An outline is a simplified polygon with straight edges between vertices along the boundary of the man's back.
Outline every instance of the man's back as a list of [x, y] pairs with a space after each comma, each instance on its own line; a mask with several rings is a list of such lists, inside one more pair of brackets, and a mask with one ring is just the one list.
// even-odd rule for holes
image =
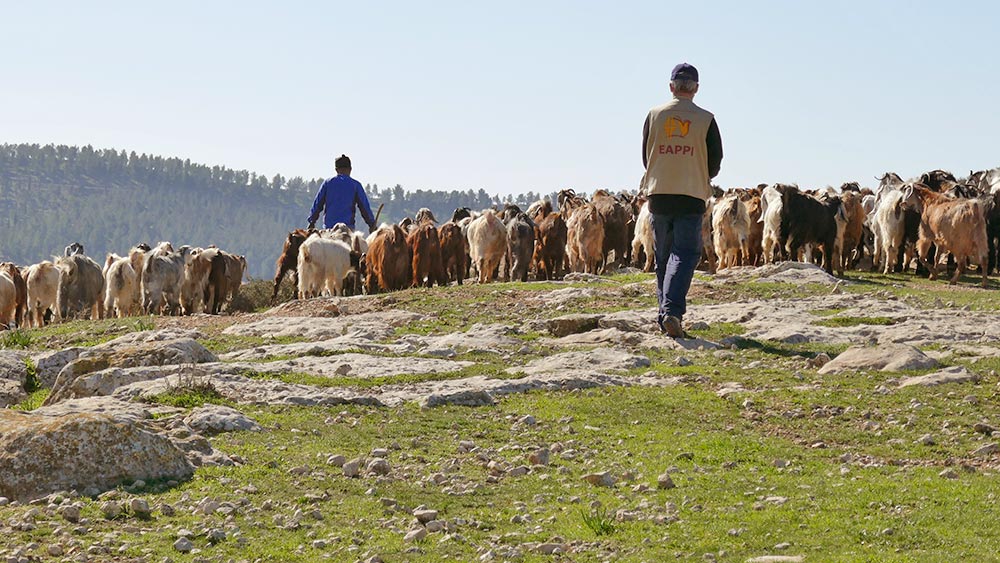
[[645, 146], [647, 165], [645, 184], [647, 194], [683, 195], [705, 200], [711, 195], [709, 183], [710, 178], [706, 140], [714, 118], [711, 113], [699, 107], [690, 98], [674, 98], [667, 103], [649, 110], [648, 135]]

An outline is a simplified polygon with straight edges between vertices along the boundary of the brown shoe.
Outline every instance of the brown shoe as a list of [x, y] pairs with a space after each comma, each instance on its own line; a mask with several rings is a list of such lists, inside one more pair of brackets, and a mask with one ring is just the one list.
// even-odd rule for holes
[[681, 321], [678, 317], [672, 316], [666, 316], [660, 324], [662, 331], [667, 335], [673, 338], [683, 338], [687, 335], [683, 332]]

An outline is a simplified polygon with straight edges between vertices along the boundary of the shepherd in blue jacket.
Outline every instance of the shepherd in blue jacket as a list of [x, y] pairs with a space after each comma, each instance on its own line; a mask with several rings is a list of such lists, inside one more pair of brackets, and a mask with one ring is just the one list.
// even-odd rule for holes
[[314, 228], [321, 211], [325, 210], [324, 227], [328, 229], [339, 223], [343, 223], [355, 230], [355, 206], [359, 207], [363, 218], [369, 227], [369, 231], [374, 231], [376, 227], [375, 222], [367, 196], [361, 183], [350, 177], [352, 168], [350, 159], [346, 155], [342, 155], [334, 161], [337, 176], [325, 181], [322, 185], [315, 199], [308, 221], [310, 229]]

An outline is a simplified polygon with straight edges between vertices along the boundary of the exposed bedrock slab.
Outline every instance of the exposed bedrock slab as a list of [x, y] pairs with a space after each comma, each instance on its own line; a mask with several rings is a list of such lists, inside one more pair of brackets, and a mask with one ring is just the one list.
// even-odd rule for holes
[[665, 386], [677, 384], [679, 380], [675, 378], [663, 378], [643, 376], [629, 377], [593, 372], [574, 373], [548, 373], [531, 375], [517, 379], [495, 379], [481, 376], [452, 380], [436, 381], [404, 386], [384, 387], [379, 399], [386, 404], [394, 404], [407, 401], [418, 401], [424, 408], [451, 404], [463, 406], [477, 406], [493, 404], [495, 397], [538, 390], [551, 391], [563, 391], [613, 386]]
[[618, 371], [625, 371], [636, 368], [650, 366], [650, 360], [645, 356], [634, 354], [625, 350], [614, 348], [598, 348], [588, 351], [578, 351], [562, 353], [534, 360], [523, 366], [517, 366], [506, 369], [507, 373], [514, 374], [522, 373], [528, 375], [559, 373], [565, 374], [582, 373], [604, 373]]
[[[816, 342], [834, 344], [880, 344], [903, 343], [919, 346], [934, 344], [949, 346], [959, 343], [982, 344], [1000, 344], [1000, 323], [993, 314], [945, 309], [920, 309], [900, 300], [843, 294], [833, 294], [793, 299], [767, 299], [708, 305], [692, 306], [685, 318], [685, 323], [704, 322], [710, 325], [721, 323], [735, 323], [745, 328], [744, 338], [792, 343]], [[819, 323], [840, 317], [857, 318], [857, 323], [849, 326], [823, 326]], [[892, 324], [865, 324], [865, 318], [889, 319]], [[825, 316], [810, 314], [822, 310], [836, 311], [833, 315]]]
[[285, 344], [275, 344], [255, 347], [223, 354], [220, 359], [227, 361], [255, 361], [278, 356], [315, 356], [330, 355], [352, 351], [358, 351], [402, 354], [415, 351], [416, 347], [412, 344], [406, 342], [385, 344], [378, 341], [389, 336], [374, 336], [361, 332], [352, 332], [348, 334], [325, 340]]
[[388, 337], [394, 328], [425, 319], [425, 315], [399, 310], [392, 310], [340, 316], [331, 318], [303, 317], [270, 317], [246, 324], [236, 324], [224, 330], [225, 334], [246, 336], [269, 337], [299, 337], [309, 340], [326, 340], [351, 333], [379, 334], [383, 338]]
[[937, 366], [938, 362], [924, 354], [919, 350], [912, 346], [904, 344], [888, 344], [872, 347], [856, 346], [849, 348], [826, 364], [819, 371], [820, 375], [848, 371], [877, 370], [890, 372], [895, 371], [932, 368]]
[[[315, 357], [311, 356], [272, 362], [207, 363], [195, 365], [155, 366], [144, 366], [132, 368], [111, 368], [83, 375], [63, 386], [60, 400], [113, 394], [118, 388], [136, 383], [162, 379], [174, 375], [190, 382], [214, 382], [217, 376], [225, 374], [236, 374], [250, 381], [246, 375], [261, 374], [301, 373], [323, 377], [334, 377], [345, 376], [361, 378], [430, 373], [441, 374], [460, 370], [472, 365], [473, 362], [411, 357], [385, 357], [360, 354], [340, 354], [332, 356]], [[242, 400], [237, 397], [227, 397], [240, 402], [258, 402], [254, 400]]]
[[452, 349], [460, 353], [470, 351], [501, 352], [505, 350], [523, 345], [522, 341], [513, 336], [518, 331], [513, 327], [501, 324], [476, 324], [472, 325], [466, 332], [458, 332], [437, 336], [407, 335], [399, 339], [403, 342], [415, 343], [421, 351], [432, 349]]
[[[219, 365], [219, 371], [215, 371], [205, 380], [224, 398], [235, 403], [252, 404], [313, 406], [329, 406], [349, 404], [356, 404], [374, 406], [385, 406], [373, 391], [338, 387], [325, 387], [290, 383], [269, 379], [253, 379], [249, 378], [231, 365]], [[117, 388], [114, 392], [114, 398], [126, 401], [141, 400], [163, 394], [186, 384], [187, 379], [183, 374], [165, 374], [160, 378], [137, 382]]]
[[706, 350], [720, 348], [720, 344], [699, 338], [681, 339], [674, 339], [661, 334], [654, 334], [643, 332], [626, 332], [616, 328], [605, 328], [582, 333], [569, 335], [561, 338], [543, 340], [544, 343], [559, 346], [619, 346], [628, 348], [649, 349], [690, 350], [704, 349]]
[[141, 340], [120, 342], [113, 346], [104, 345], [86, 350], [76, 359], [67, 364], [60, 373], [45, 404], [54, 404], [62, 400], [107, 393], [99, 392], [96, 385], [81, 382], [87, 381], [94, 382], [94, 378], [86, 379], [92, 374], [105, 372], [110, 369], [120, 369], [138, 367], [179, 365], [184, 364], [197, 364], [217, 361], [216, 357], [198, 342], [190, 338], [184, 337], [175, 339], [146, 341]]
[[909, 377], [905, 378], [899, 383], [899, 387], [920, 386], [932, 386], [953, 383], [959, 383], [978, 382], [980, 377], [962, 366], [951, 366], [942, 370], [925, 375]]

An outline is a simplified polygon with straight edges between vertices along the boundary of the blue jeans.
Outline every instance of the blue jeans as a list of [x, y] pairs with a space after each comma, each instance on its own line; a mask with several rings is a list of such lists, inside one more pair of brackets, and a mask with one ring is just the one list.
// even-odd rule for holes
[[695, 270], [701, 259], [702, 250], [701, 229], [703, 214], [651, 214], [654, 232], [657, 285], [657, 294], [659, 306], [658, 319], [661, 323], [667, 316], [682, 318], [686, 311], [686, 297], [692, 281]]

